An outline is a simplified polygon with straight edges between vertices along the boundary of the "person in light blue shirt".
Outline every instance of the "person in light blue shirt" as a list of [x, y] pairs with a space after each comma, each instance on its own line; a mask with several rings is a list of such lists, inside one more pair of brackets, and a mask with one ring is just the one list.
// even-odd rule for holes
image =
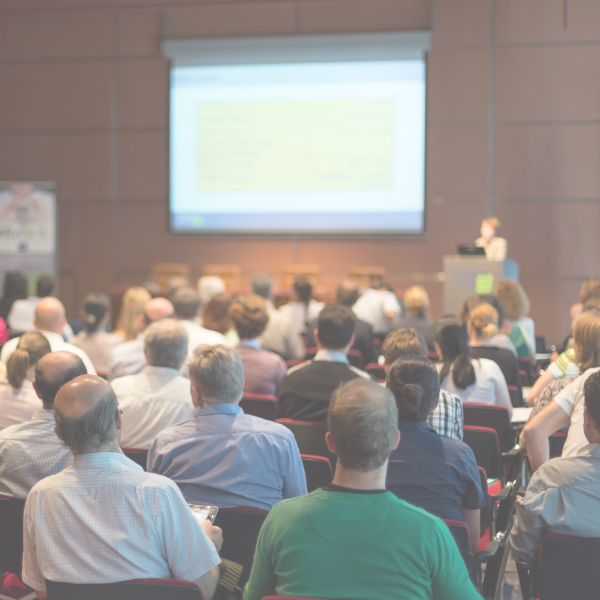
[[222, 508], [247, 507], [269, 510], [279, 501], [307, 494], [305, 474], [297, 444], [290, 430], [279, 424], [245, 414], [238, 404], [242, 397], [244, 376], [241, 358], [237, 351], [225, 345], [199, 347], [189, 365], [192, 399], [195, 408], [192, 418], [167, 428], [158, 434], [150, 449], [148, 457], [148, 471], [167, 477], [175, 482], [188, 502], [212, 505]]

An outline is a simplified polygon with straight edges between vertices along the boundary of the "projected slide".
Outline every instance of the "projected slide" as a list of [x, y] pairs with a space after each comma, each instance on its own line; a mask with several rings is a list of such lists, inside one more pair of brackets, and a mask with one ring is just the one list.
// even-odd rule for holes
[[423, 61], [401, 61], [175, 67], [171, 73], [171, 226], [174, 231], [239, 232], [421, 232], [423, 228], [424, 186], [425, 74]]

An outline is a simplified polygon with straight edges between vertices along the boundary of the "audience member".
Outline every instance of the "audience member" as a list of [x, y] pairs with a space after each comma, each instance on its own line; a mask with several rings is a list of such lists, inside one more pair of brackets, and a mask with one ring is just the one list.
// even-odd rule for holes
[[474, 600], [480, 597], [469, 580], [465, 566], [457, 547], [445, 524], [437, 518], [397, 498], [385, 489], [388, 456], [398, 446], [397, 409], [391, 393], [374, 382], [361, 379], [348, 382], [334, 391], [329, 410], [329, 431], [326, 438], [329, 449], [339, 456], [333, 483], [306, 496], [280, 503], [271, 510], [260, 533], [250, 579], [245, 589], [244, 600], [259, 600], [270, 595], [300, 596], [304, 597], [367, 598], [371, 600], [388, 600], [392, 598], [409, 598], [413, 600]]
[[354, 306], [354, 312], [358, 318], [369, 323], [372, 327], [375, 336], [383, 338], [393, 328], [401, 313], [399, 302], [394, 292], [388, 290], [386, 285], [379, 279], [373, 279], [371, 288], [364, 291]]
[[27, 279], [21, 272], [9, 271], [5, 275], [3, 289], [3, 295], [0, 299], [0, 316], [6, 323], [11, 309], [15, 301], [27, 298]]
[[297, 331], [292, 321], [277, 311], [272, 301], [273, 281], [267, 273], [255, 273], [251, 281], [252, 293], [265, 299], [269, 320], [264, 331], [258, 339], [264, 349], [277, 353], [285, 360], [299, 360], [304, 358], [306, 353], [305, 345], [301, 335]]
[[314, 333], [318, 351], [313, 360], [308, 361], [288, 370], [281, 384], [278, 396], [280, 417], [306, 420], [325, 421], [331, 395], [338, 385], [358, 377], [370, 379], [368, 374], [350, 365], [347, 356], [349, 350], [353, 344], [356, 317], [348, 307], [336, 305], [328, 305], [319, 313], [317, 329]]
[[185, 288], [193, 288], [190, 282], [185, 276], [175, 276], [170, 278], [167, 284], [167, 297], [173, 304], [173, 297], [178, 290]]
[[212, 599], [218, 580], [220, 559], [218, 554], [222, 541], [220, 529], [213, 527], [208, 520], [201, 526], [196, 520], [175, 484], [165, 478], [147, 472], [121, 454], [119, 447], [121, 415], [115, 394], [107, 382], [97, 376], [85, 375], [66, 383], [58, 392], [54, 405], [57, 435], [74, 454], [74, 464], [60, 473], [46, 478], [34, 486], [27, 498], [24, 514], [24, 532], [23, 581], [35, 590], [39, 598], [45, 598], [46, 580], [78, 584], [104, 583], [147, 578], [171, 578], [193, 581], [199, 585], [206, 600]]
[[437, 320], [434, 325], [434, 344], [437, 352], [442, 362], [437, 365], [441, 387], [459, 396], [463, 402], [469, 402], [489, 404], [496, 404], [506, 407], [512, 417], [512, 406], [506, 382], [500, 369], [494, 361], [485, 358], [475, 359], [471, 358], [466, 324], [458, 317], [451, 315], [446, 315]]
[[406, 310], [406, 314], [401, 316], [395, 328], [408, 329], [415, 329], [422, 335], [426, 342], [429, 349], [433, 349], [433, 339], [432, 328], [433, 324], [428, 315], [430, 300], [426, 291], [421, 285], [416, 285], [409, 287], [404, 293], [403, 298], [403, 303]]
[[579, 292], [580, 300], [578, 303], [572, 305], [570, 309], [571, 332], [558, 348], [558, 353], [553, 353], [552, 360], [556, 359], [559, 353], [566, 351], [572, 347], [572, 334], [577, 320], [581, 315], [585, 309], [592, 309], [590, 308], [600, 309], [600, 280], [592, 278], [588, 278], [583, 284]]
[[505, 311], [505, 318], [511, 325], [511, 330], [508, 335], [513, 341], [518, 338], [516, 332], [520, 327], [520, 329], [527, 342], [528, 350], [528, 354], [519, 354], [519, 356], [524, 356], [535, 357], [536, 351], [535, 326], [533, 320], [528, 315], [530, 308], [530, 304], [529, 299], [524, 289], [519, 283], [512, 280], [505, 279], [498, 282], [496, 294], [503, 306]]
[[[365, 364], [374, 363], [378, 361], [379, 352], [373, 341], [373, 330], [371, 325], [357, 317], [355, 326], [354, 343], [351, 349], [361, 351]], [[359, 297], [359, 291], [358, 284], [352, 280], [347, 279], [343, 281], [337, 286], [336, 293], [337, 304], [352, 309]], [[307, 345], [310, 347], [315, 347], [314, 332], [317, 326], [317, 319], [309, 325], [307, 332]]]
[[112, 333], [119, 336], [126, 342], [135, 340], [139, 334], [143, 329], [143, 321], [139, 318], [143, 316], [146, 305], [152, 298], [149, 292], [142, 286], [136, 287], [128, 288], [123, 296], [116, 330]]
[[496, 236], [497, 231], [500, 227], [500, 221], [495, 217], [490, 217], [482, 220], [480, 232], [482, 236], [475, 241], [475, 245], [481, 247], [485, 247], [486, 259], [494, 261], [504, 261], [506, 258], [508, 245], [506, 239]]
[[140, 331], [135, 339], [113, 347], [110, 352], [109, 365], [109, 381], [127, 375], [132, 375], [140, 373], [146, 367], [146, 360], [144, 352], [144, 332], [147, 327], [154, 322], [173, 317], [174, 313], [173, 305], [165, 298], [160, 297], [149, 300], [145, 306], [144, 312], [138, 316], [139, 326]]
[[[42, 408], [34, 413], [29, 421], [3, 429], [0, 433], [0, 494], [10, 497], [25, 499], [33, 486], [39, 481], [51, 475], [57, 474], [72, 463], [72, 452], [62, 444], [54, 432], [55, 420], [53, 412], [53, 405], [56, 394], [63, 385], [76, 377], [86, 374], [86, 368], [81, 358], [70, 352], [59, 351], [46, 353], [35, 366], [33, 386], [38, 397], [42, 402]], [[39, 336], [47, 343], [43, 337], [36, 333], [31, 335]], [[19, 349], [9, 360], [13, 360]]]
[[106, 325], [110, 317], [108, 296], [101, 293], [91, 293], [86, 296], [82, 310], [83, 330], [70, 339], [71, 343], [87, 353], [97, 372], [107, 373], [109, 368], [109, 352], [116, 345], [123, 342], [123, 337], [106, 332]]
[[224, 282], [220, 277], [212, 275], [200, 277], [197, 283], [197, 289], [203, 306], [207, 306], [211, 299], [218, 294], [225, 294], [226, 290], [226, 286]]
[[584, 382], [582, 395], [584, 399], [582, 422], [570, 426], [581, 428], [587, 444], [581, 447], [576, 454], [553, 459], [541, 466], [534, 474], [530, 481], [524, 498], [516, 499], [517, 518], [509, 540], [515, 557], [528, 562], [538, 562], [543, 536], [550, 533], [586, 537], [600, 537], [600, 493], [598, 475], [600, 464], [600, 374], [596, 369]]
[[242, 360], [244, 372], [244, 382], [243, 389], [244, 393], [264, 394], [276, 396], [280, 384], [286, 372], [286, 364], [280, 356], [262, 348], [258, 339], [267, 325], [269, 318], [266, 309], [266, 303], [260, 296], [254, 295], [238, 296], [230, 308], [230, 314], [235, 328], [238, 334], [240, 341], [236, 348]]
[[174, 424], [190, 418], [193, 411], [189, 380], [181, 375], [179, 371], [186, 358], [188, 345], [188, 336], [184, 328], [176, 321], [165, 319], [152, 324], [146, 329], [143, 341], [145, 358], [147, 365], [141, 373], [118, 378], [113, 381], [113, 388], [122, 409], [121, 447], [125, 448], [148, 449], [160, 431]]
[[390, 367], [387, 374], [386, 385], [395, 397], [399, 416], [400, 444], [391, 454], [389, 460], [386, 488], [398, 497], [443, 519], [461, 521], [467, 524], [474, 553], [478, 545], [480, 534], [480, 509], [485, 505], [486, 499], [482, 491], [477, 464], [472, 450], [464, 442], [441, 436], [426, 422], [438, 401], [440, 388], [437, 370], [428, 358], [423, 356], [406, 356], [395, 361]]
[[28, 332], [17, 338], [18, 344], [16, 348], [9, 358], [6, 365], [6, 375], [0, 377], [0, 430], [30, 420], [35, 413], [42, 408], [42, 404], [33, 386], [34, 370], [37, 363], [42, 357], [52, 351], [49, 342], [40, 332]]
[[[93, 364], [85, 351], [72, 344], [65, 342], [62, 336], [62, 332], [66, 323], [65, 313], [65, 309], [61, 301], [54, 297], [46, 297], [39, 300], [35, 310], [35, 324], [36, 330], [44, 336], [48, 341], [50, 345], [51, 351], [69, 351], [79, 356], [83, 361], [86, 367], [88, 373], [97, 374]], [[0, 361], [6, 364], [9, 358], [16, 348], [20, 338], [13, 338], [4, 345], [0, 354]]]
[[295, 277], [291, 295], [292, 299], [286, 304], [279, 308], [280, 314], [292, 322], [297, 333], [303, 334], [307, 332], [308, 325], [316, 319], [325, 305], [312, 298], [312, 284], [302, 274]]
[[[427, 420], [439, 435], [458, 440], [463, 440], [464, 413], [461, 399], [455, 394], [451, 393], [444, 389], [440, 389], [439, 399], [433, 410], [429, 415]], [[391, 365], [399, 358], [411, 355], [428, 356], [428, 347], [422, 335], [415, 329], [398, 329], [388, 334], [383, 344], [382, 351], [385, 361], [383, 366], [387, 374]]]
[[194, 321], [198, 314], [201, 304], [200, 297], [193, 288], [182, 287], [172, 294], [172, 302], [176, 318], [187, 333], [189, 338], [188, 347], [188, 357], [191, 358], [196, 347], [202, 345], [225, 344], [225, 337], [216, 331], [211, 330], [197, 325]]
[[234, 347], [238, 344], [239, 339], [233, 327], [229, 312], [232, 301], [232, 297], [227, 294], [217, 294], [208, 302], [203, 311], [203, 316], [201, 320], [202, 325], [205, 329], [216, 332], [222, 335], [227, 345]]
[[281, 500], [306, 494], [306, 484], [304, 471], [296, 441], [290, 430], [279, 424], [245, 414], [239, 406], [243, 391], [244, 370], [240, 356], [233, 348], [223, 345], [198, 348], [189, 366], [193, 402], [195, 409], [192, 418], [162, 431], [153, 443], [148, 456], [148, 469], [175, 481], [187, 501], [218, 506], [220, 508], [247, 507], [269, 510]]

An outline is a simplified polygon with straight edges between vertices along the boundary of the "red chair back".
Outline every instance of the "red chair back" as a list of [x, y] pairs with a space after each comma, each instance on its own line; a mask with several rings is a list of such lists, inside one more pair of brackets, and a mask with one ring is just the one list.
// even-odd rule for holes
[[147, 464], [148, 450], [141, 449], [127, 448], [120, 448], [125, 456], [140, 466], [146, 471], [147, 469]]
[[373, 377], [378, 381], [386, 379], [386, 373], [383, 367], [376, 363], [371, 363], [366, 365], [365, 369], [367, 373]]
[[502, 471], [500, 457], [500, 449], [497, 432], [491, 428], [466, 425], [463, 428], [463, 441], [472, 449], [478, 466], [482, 467], [490, 477], [501, 479], [503, 474]]
[[503, 406], [474, 403], [463, 403], [464, 420], [464, 424], [472, 426], [491, 428], [496, 431], [500, 445], [500, 451], [509, 451], [514, 445], [515, 434], [512, 428], [510, 417], [507, 409]]
[[297, 420], [296, 419], [278, 419], [277, 422], [287, 427], [293, 432], [301, 454], [325, 457], [329, 459], [334, 468], [337, 463], [337, 459], [336, 455], [330, 452], [325, 441], [325, 436], [328, 431], [328, 424], [323, 422]]
[[470, 550], [470, 535], [466, 524], [461, 521], [447, 520], [443, 520], [448, 527], [456, 543], [465, 564], [471, 580], [476, 588], [478, 588], [481, 569], [478, 561]]
[[275, 421], [277, 417], [277, 397], [268, 395], [244, 393], [240, 402], [240, 406], [246, 414], [262, 418], [271, 421]]
[[507, 385], [512, 407], [518, 407], [523, 406], [523, 402], [522, 391], [515, 386]]
[[363, 355], [361, 351], [356, 349], [350, 349], [348, 353], [348, 357], [349, 363], [353, 366], [364, 370], [365, 366], [365, 363]]
[[23, 517], [25, 502], [23, 499], [17, 499], [0, 496], [0, 572], [5, 571], [16, 575], [20, 578], [21, 574], [23, 551]]
[[305, 455], [301, 455], [306, 477], [307, 489], [309, 493], [317, 489], [324, 487], [332, 482], [334, 474], [332, 466], [328, 458], [320, 456]]

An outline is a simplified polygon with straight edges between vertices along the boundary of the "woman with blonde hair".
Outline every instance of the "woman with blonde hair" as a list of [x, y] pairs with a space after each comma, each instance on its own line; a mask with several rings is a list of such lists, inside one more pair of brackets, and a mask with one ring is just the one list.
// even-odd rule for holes
[[396, 329], [416, 329], [424, 338], [430, 350], [433, 350], [433, 339], [432, 328], [433, 324], [428, 315], [430, 303], [429, 297], [425, 289], [419, 285], [415, 285], [408, 288], [404, 293], [402, 300], [407, 313], [399, 319]]
[[144, 312], [146, 304], [151, 300], [151, 294], [144, 288], [139, 286], [128, 288], [123, 296], [121, 309], [118, 317], [117, 327], [112, 333], [121, 337], [126, 341], [134, 340], [142, 330], [142, 325], [139, 318]]
[[9, 426], [14, 425], [30, 420], [35, 412], [43, 408], [42, 402], [38, 397], [33, 386], [34, 372], [37, 362], [45, 355], [51, 351], [49, 341], [40, 333], [36, 331], [26, 333], [20, 336], [17, 347], [8, 360], [6, 366], [6, 375], [0, 379], [0, 430]]
[[[504, 308], [506, 321], [511, 324], [511, 330], [508, 335], [517, 350], [518, 356], [531, 357], [535, 357], [535, 326], [533, 321], [528, 315], [530, 308], [530, 302], [526, 293], [522, 286], [515, 281], [506, 279], [499, 282], [497, 286], [496, 295]], [[526, 341], [528, 347], [524, 348], [521, 340], [523, 337]]]

